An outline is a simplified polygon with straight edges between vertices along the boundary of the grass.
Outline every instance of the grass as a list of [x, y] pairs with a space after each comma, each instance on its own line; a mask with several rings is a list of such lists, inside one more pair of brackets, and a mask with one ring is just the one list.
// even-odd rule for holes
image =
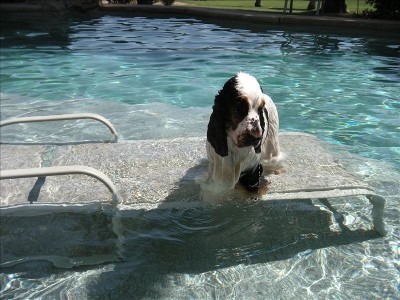
[[[276, 13], [283, 13], [284, 0], [262, 0], [262, 7], [254, 7], [255, 0], [177, 0], [179, 2], [200, 7], [235, 9], [257, 11]], [[358, 9], [358, 14], [361, 14], [363, 10], [368, 9], [372, 9], [371, 5], [365, 3], [365, 0], [346, 0], [348, 14], [351, 15], [357, 14], [357, 7]], [[315, 10], [311, 11], [308, 11], [307, 8], [309, 0], [293, 0], [293, 14], [298, 14], [315, 15]], [[288, 2], [288, 10], [289, 8], [290, 2]]]

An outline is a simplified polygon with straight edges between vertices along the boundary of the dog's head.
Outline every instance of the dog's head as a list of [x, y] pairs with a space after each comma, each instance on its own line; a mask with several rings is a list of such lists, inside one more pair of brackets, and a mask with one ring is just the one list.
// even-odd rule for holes
[[239, 73], [226, 82], [223, 87], [215, 97], [213, 109], [208, 126], [207, 138], [217, 154], [223, 157], [228, 155], [228, 151], [227, 138], [231, 138], [234, 144], [239, 148], [253, 146], [256, 153], [260, 153], [264, 136], [267, 131], [268, 121], [267, 110], [263, 107], [265, 106], [264, 95], [260, 85], [254, 77], [244, 73]]

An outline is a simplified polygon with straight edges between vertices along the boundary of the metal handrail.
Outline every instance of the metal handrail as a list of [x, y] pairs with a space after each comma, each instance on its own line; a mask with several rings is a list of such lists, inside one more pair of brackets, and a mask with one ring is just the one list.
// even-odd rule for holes
[[19, 123], [45, 122], [50, 121], [75, 120], [73, 119], [93, 119], [99, 121], [108, 127], [114, 136], [115, 141], [119, 140], [118, 139], [118, 134], [116, 130], [109, 120], [100, 115], [92, 113], [81, 113], [77, 114], [64, 114], [60, 115], [38, 116], [28, 117], [14, 118], [6, 120], [0, 122], [0, 127], [6, 126]]
[[117, 194], [117, 190], [115, 186], [109, 177], [102, 172], [94, 168], [86, 166], [78, 165], [72, 165], [70, 166], [58, 166], [38, 168], [19, 169], [11, 170], [0, 170], [0, 180], [5, 179], [9, 179], [26, 178], [33, 177], [54, 176], [61, 175], [82, 174], [90, 176], [95, 178], [102, 182], [114, 196]]

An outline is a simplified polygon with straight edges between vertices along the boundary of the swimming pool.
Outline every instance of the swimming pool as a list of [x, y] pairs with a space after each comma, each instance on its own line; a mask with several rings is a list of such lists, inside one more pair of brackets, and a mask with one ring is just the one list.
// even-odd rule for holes
[[[204, 136], [214, 96], [228, 78], [238, 71], [245, 71], [257, 77], [265, 91], [277, 104], [283, 130], [312, 133], [346, 153], [348, 167], [356, 174], [376, 187], [388, 200], [384, 217], [389, 235], [383, 238], [357, 236], [354, 241], [316, 242], [315, 235], [328, 235], [318, 228], [322, 213], [306, 203], [300, 204], [283, 203], [266, 207], [259, 203], [238, 207], [234, 205], [209, 212], [194, 210], [156, 212], [125, 220], [127, 227], [139, 233], [124, 262], [93, 267], [83, 267], [70, 271], [56, 269], [44, 262], [26, 263], [2, 271], [2, 294], [8, 298], [70, 297], [75, 298], [188, 298], [207, 299], [246, 298], [250, 299], [281, 298], [399, 298], [398, 260], [399, 256], [399, 129], [400, 51], [399, 34], [340, 30], [249, 25], [206, 21], [198, 19], [110, 15], [78, 16], [40, 17], [2, 19], [1, 48], [1, 119], [23, 116], [79, 112], [100, 113], [111, 120], [125, 140]], [[2, 141], [57, 142], [68, 140], [89, 139], [101, 135], [96, 126], [82, 122], [47, 127], [19, 126], [2, 129]], [[352, 204], [354, 223], [361, 222], [366, 208], [356, 201]], [[107, 228], [99, 228], [100, 233], [107, 237]], [[69, 216], [78, 219], [83, 216]]]

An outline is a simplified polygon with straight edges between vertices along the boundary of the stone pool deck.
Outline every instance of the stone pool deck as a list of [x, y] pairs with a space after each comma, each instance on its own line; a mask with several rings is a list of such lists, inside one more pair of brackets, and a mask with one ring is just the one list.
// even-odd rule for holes
[[[159, 5], [135, 5], [113, 4], [101, 4], [95, 11], [99, 10], [103, 12], [129, 12], [135, 14], [160, 14], [165, 15], [198, 17], [210, 19], [225, 20], [231, 20], [237, 22], [247, 22], [263, 24], [290, 25], [315, 26], [341, 27], [359, 29], [366, 29], [380, 31], [387, 31], [400, 32], [400, 22], [393, 20], [381, 20], [360, 18], [340, 17], [327, 16], [323, 15], [315, 16], [310, 16], [283, 14], [277, 14], [261, 12], [229, 9], [206, 8], [184, 5], [163, 6]], [[54, 10], [65, 10], [65, 8], [51, 5], [44, 7], [39, 5], [0, 3], [0, 13], [19, 12], [44, 12]]]

